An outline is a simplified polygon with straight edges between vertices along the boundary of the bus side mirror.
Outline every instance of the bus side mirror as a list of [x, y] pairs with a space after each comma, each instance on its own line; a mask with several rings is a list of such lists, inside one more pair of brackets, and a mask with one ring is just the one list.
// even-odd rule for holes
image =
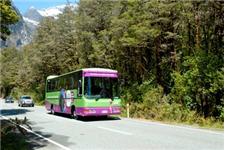
[[78, 96], [81, 96], [82, 94], [82, 83], [80, 79], [78, 82]]

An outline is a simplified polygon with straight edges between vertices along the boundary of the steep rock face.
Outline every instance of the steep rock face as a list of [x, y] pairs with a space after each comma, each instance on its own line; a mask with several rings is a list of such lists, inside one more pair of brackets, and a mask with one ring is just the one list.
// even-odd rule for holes
[[5, 46], [12, 46], [19, 47], [23, 45], [25, 45], [31, 42], [32, 38], [32, 31], [27, 25], [22, 18], [17, 24], [13, 25], [10, 26], [11, 34], [9, 38], [5, 41]]
[[34, 21], [39, 22], [40, 22], [43, 17], [38, 11], [38, 10], [33, 7], [30, 7], [27, 12], [22, 16], [25, 18], [27, 18]]
[[[57, 6], [39, 10], [34, 8], [35, 7], [30, 7], [24, 15], [22, 16], [18, 9], [14, 6], [13, 6], [17, 13], [20, 17], [20, 21], [15, 24], [10, 26], [11, 34], [6, 41], [4, 41], [0, 40], [0, 46], [1, 48], [6, 47], [20, 47], [30, 43], [32, 40], [34, 34], [41, 20], [45, 17], [53, 17], [56, 19], [59, 14], [63, 13], [63, 11], [66, 6], [67, 5], [59, 5], [61, 6]], [[75, 5], [69, 5], [73, 8], [75, 8], [77, 6]]]
[[38, 26], [39, 22], [43, 19], [43, 17], [38, 11], [38, 10], [33, 7], [30, 7], [27, 12], [23, 15], [23, 19], [30, 30], [32, 34], [34, 32]]
[[31, 30], [27, 25], [23, 19], [22, 15], [21, 14], [18, 9], [14, 6], [13, 7], [17, 13], [19, 15], [20, 19], [16, 24], [12, 25], [9, 26], [11, 33], [11, 35], [6, 39], [8, 40], [4, 41], [0, 40], [1, 45], [1, 49], [3, 47], [19, 47], [23, 45], [25, 45], [30, 42], [31, 42], [32, 39], [31, 34], [32, 36], [32, 32]]

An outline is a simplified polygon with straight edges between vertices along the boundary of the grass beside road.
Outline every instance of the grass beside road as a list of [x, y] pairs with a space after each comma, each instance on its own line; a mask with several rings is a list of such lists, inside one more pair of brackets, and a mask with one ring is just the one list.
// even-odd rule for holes
[[[196, 114], [194, 111], [190, 111], [181, 109], [178, 105], [165, 105], [157, 106], [157, 108], [152, 107], [151, 109], [147, 108], [145, 105], [136, 103], [132, 103], [129, 107], [129, 114], [130, 118], [132, 118], [149, 121], [155, 121], [168, 124], [179, 125], [185, 126], [186, 125], [195, 127], [199, 128], [203, 128], [215, 130], [224, 130], [224, 123], [222, 120], [218, 120], [214, 118], [205, 118]], [[127, 109], [126, 105], [122, 105], [122, 112], [121, 116], [123, 117], [127, 117]]]

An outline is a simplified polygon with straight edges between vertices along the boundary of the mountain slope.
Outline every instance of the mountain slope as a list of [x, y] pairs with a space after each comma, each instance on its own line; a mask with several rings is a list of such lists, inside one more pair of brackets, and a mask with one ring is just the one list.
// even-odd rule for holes
[[8, 37], [6, 41], [0, 40], [1, 45], [1, 49], [3, 47], [20, 47], [20, 46], [28, 44], [32, 39], [31, 34], [32, 36], [32, 31], [27, 25], [23, 19], [22, 15], [21, 14], [17, 8], [13, 5], [13, 7], [17, 13], [19, 15], [20, 19], [16, 24], [12, 25], [9, 26], [10, 32], [11, 30], [11, 35]]
[[[63, 13], [63, 11], [67, 5], [59, 5], [61, 6], [57, 6], [39, 10], [33, 7], [30, 7], [24, 15], [22, 16], [18, 9], [14, 6], [13, 5], [14, 8], [17, 12], [20, 17], [21, 18], [19, 22], [14, 25], [12, 25], [10, 26], [11, 34], [7, 40], [5, 41], [0, 40], [1, 44], [1, 48], [4, 47], [12, 47], [12, 46], [16, 47], [20, 47], [24, 45], [29, 44], [32, 40], [33, 35], [37, 28], [41, 20], [45, 17], [54, 17], [56, 20], [58, 15]], [[74, 8], [77, 6], [75, 5], [70, 5], [70, 7]]]

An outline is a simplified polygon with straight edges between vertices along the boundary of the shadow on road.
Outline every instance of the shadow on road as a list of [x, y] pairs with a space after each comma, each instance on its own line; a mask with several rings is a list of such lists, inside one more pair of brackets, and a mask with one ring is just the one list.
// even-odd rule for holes
[[[68, 142], [69, 138], [68, 136], [60, 135], [56, 133], [48, 133], [40, 131], [41, 130], [45, 128], [41, 127], [36, 126], [34, 127], [30, 126], [34, 129], [31, 130], [39, 135], [44, 136], [42, 137], [38, 136], [33, 133], [29, 132], [25, 132], [24, 136], [18, 129], [16, 131], [16, 128], [12, 130], [8, 131], [8, 134], [3, 134], [5, 135], [1, 142], [2, 146], [3, 146], [7, 149], [14, 149], [23, 150], [27, 149], [31, 150], [42, 149], [52, 149], [56, 150], [61, 149], [60, 147], [52, 143], [45, 139], [46, 138], [50, 138], [54, 141], [58, 141], [61, 144], [67, 147], [69, 145], [75, 145], [75, 143]], [[0, 120], [1, 124], [1, 128], [5, 128], [9, 126], [10, 125], [14, 126], [13, 125], [9, 120], [2, 119]], [[34, 124], [38, 125], [36, 124], [39, 124], [35, 122]]]
[[25, 109], [1, 109], [0, 111], [0, 115], [8, 116], [11, 115], [15, 115], [24, 114], [28, 112], [31, 112], [31, 110]]
[[[72, 116], [68, 114], [58, 113], [55, 112], [54, 116], [63, 117], [63, 118], [74, 119], [70, 117]], [[52, 115], [54, 114], [48, 113], [46, 114]]]
[[104, 116], [99, 116], [98, 117], [96, 116], [97, 117], [93, 116], [90, 117], [89, 115], [88, 117], [84, 117], [80, 118], [80, 121], [87, 122], [102, 121], [108, 121], [121, 120], [119, 117], [113, 116], [106, 116], [108, 117]]
[[[79, 116], [79, 118], [75, 120], [86, 122], [102, 121], [110, 121], [117, 120], [121, 120], [119, 117], [115, 116], [89, 116], [83, 117]], [[60, 113], [56, 113], [53, 115], [57, 116], [66, 118], [71, 119], [75, 119], [71, 117], [71, 115]], [[47, 113], [50, 115], [51, 115], [53, 114]]]
[[[45, 139], [34, 134], [32, 133], [30, 133], [26, 135], [28, 146], [29, 144], [29, 149], [31, 150], [35, 150], [40, 148], [53, 149], [59, 149], [61, 148], [51, 143]], [[73, 145], [76, 143], [72, 143], [68, 142], [69, 137], [61, 135], [58, 135], [54, 133], [54, 135], [49, 133], [44, 133], [40, 131], [36, 131], [34, 132], [46, 138], [54, 137], [53, 142], [54, 140], [58, 141], [57, 139], [61, 140], [60, 141], [60, 145], [61, 144], [67, 147], [67, 146], [73, 144]]]
[[[36, 149], [40, 148], [45, 147], [48, 145], [48, 141], [38, 136], [33, 134], [34, 133], [28, 133], [26, 136], [27, 142], [29, 146], [29, 149], [33, 150]], [[40, 132], [37, 133], [45, 137], [46, 138], [48, 138], [52, 136], [51, 134], [44, 134]]]

